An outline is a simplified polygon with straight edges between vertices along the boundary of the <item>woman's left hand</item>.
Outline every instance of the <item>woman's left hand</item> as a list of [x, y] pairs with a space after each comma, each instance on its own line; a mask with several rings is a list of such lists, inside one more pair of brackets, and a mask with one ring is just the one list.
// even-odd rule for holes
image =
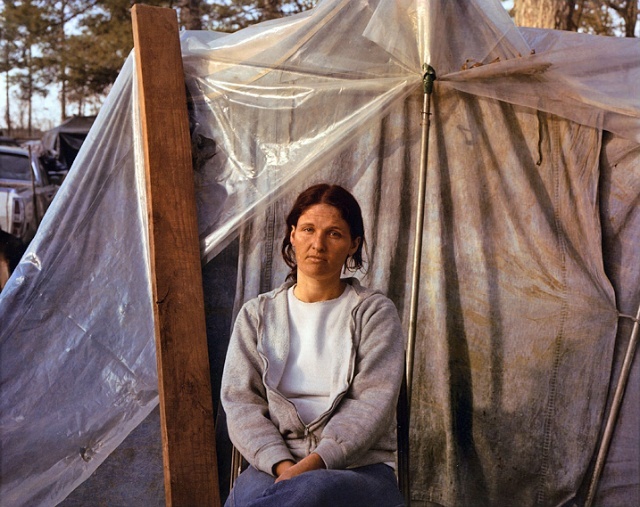
[[286, 469], [284, 472], [279, 475], [275, 481], [276, 483], [281, 481], [290, 479], [296, 476], [308, 471], [326, 468], [325, 463], [319, 455], [315, 453], [311, 453], [311, 454], [292, 466]]

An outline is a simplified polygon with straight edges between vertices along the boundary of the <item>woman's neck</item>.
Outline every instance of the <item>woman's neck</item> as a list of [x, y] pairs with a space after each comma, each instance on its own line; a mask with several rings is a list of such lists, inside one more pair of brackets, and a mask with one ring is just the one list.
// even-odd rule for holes
[[297, 282], [294, 291], [294, 295], [301, 301], [310, 303], [330, 300], [340, 297], [345, 289], [346, 283], [341, 279], [329, 282], [306, 278], [302, 274], [298, 272]]

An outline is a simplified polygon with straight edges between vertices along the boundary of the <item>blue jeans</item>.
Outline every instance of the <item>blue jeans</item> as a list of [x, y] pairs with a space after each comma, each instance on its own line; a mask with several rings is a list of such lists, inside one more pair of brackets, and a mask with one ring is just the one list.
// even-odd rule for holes
[[240, 474], [226, 502], [224, 507], [384, 507], [397, 507], [404, 506], [403, 498], [398, 488], [395, 474], [389, 466], [380, 463], [346, 470], [316, 470], [307, 472], [276, 484], [273, 476], [250, 467]]

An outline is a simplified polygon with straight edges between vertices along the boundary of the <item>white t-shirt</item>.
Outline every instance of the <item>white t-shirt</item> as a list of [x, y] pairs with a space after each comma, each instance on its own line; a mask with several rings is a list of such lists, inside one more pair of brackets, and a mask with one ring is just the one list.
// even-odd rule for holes
[[348, 297], [354, 289], [348, 284], [340, 297], [331, 300], [309, 303], [300, 301], [294, 294], [295, 285], [288, 289], [290, 344], [289, 352], [283, 374], [278, 387], [281, 393], [293, 402], [304, 424], [310, 424], [329, 408], [331, 381], [330, 375], [332, 359], [344, 346], [343, 340], [349, 340], [348, 326], [354, 299]]

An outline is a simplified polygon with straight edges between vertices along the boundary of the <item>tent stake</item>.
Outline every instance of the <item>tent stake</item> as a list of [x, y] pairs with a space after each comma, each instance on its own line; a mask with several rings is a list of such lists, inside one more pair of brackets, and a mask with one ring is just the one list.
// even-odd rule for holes
[[407, 506], [410, 506], [409, 434], [412, 383], [416, 330], [417, 313], [419, 296], [420, 268], [422, 252], [422, 248], [428, 156], [428, 148], [430, 121], [431, 96], [436, 75], [435, 71], [429, 64], [423, 64], [423, 87], [422, 129], [421, 144], [421, 156], [419, 174], [419, 186], [414, 247], [412, 275], [410, 310], [405, 376], [399, 398], [397, 417], [398, 421], [398, 468], [399, 486]]
[[593, 503], [598, 484], [603, 468], [615, 427], [617, 417], [619, 412], [631, 369], [637, 346], [638, 337], [638, 333], [640, 326], [640, 305], [638, 309], [618, 382], [615, 391], [614, 396], [605, 427], [602, 439], [599, 447], [595, 465], [586, 501], [585, 502], [585, 507], [591, 507]]

